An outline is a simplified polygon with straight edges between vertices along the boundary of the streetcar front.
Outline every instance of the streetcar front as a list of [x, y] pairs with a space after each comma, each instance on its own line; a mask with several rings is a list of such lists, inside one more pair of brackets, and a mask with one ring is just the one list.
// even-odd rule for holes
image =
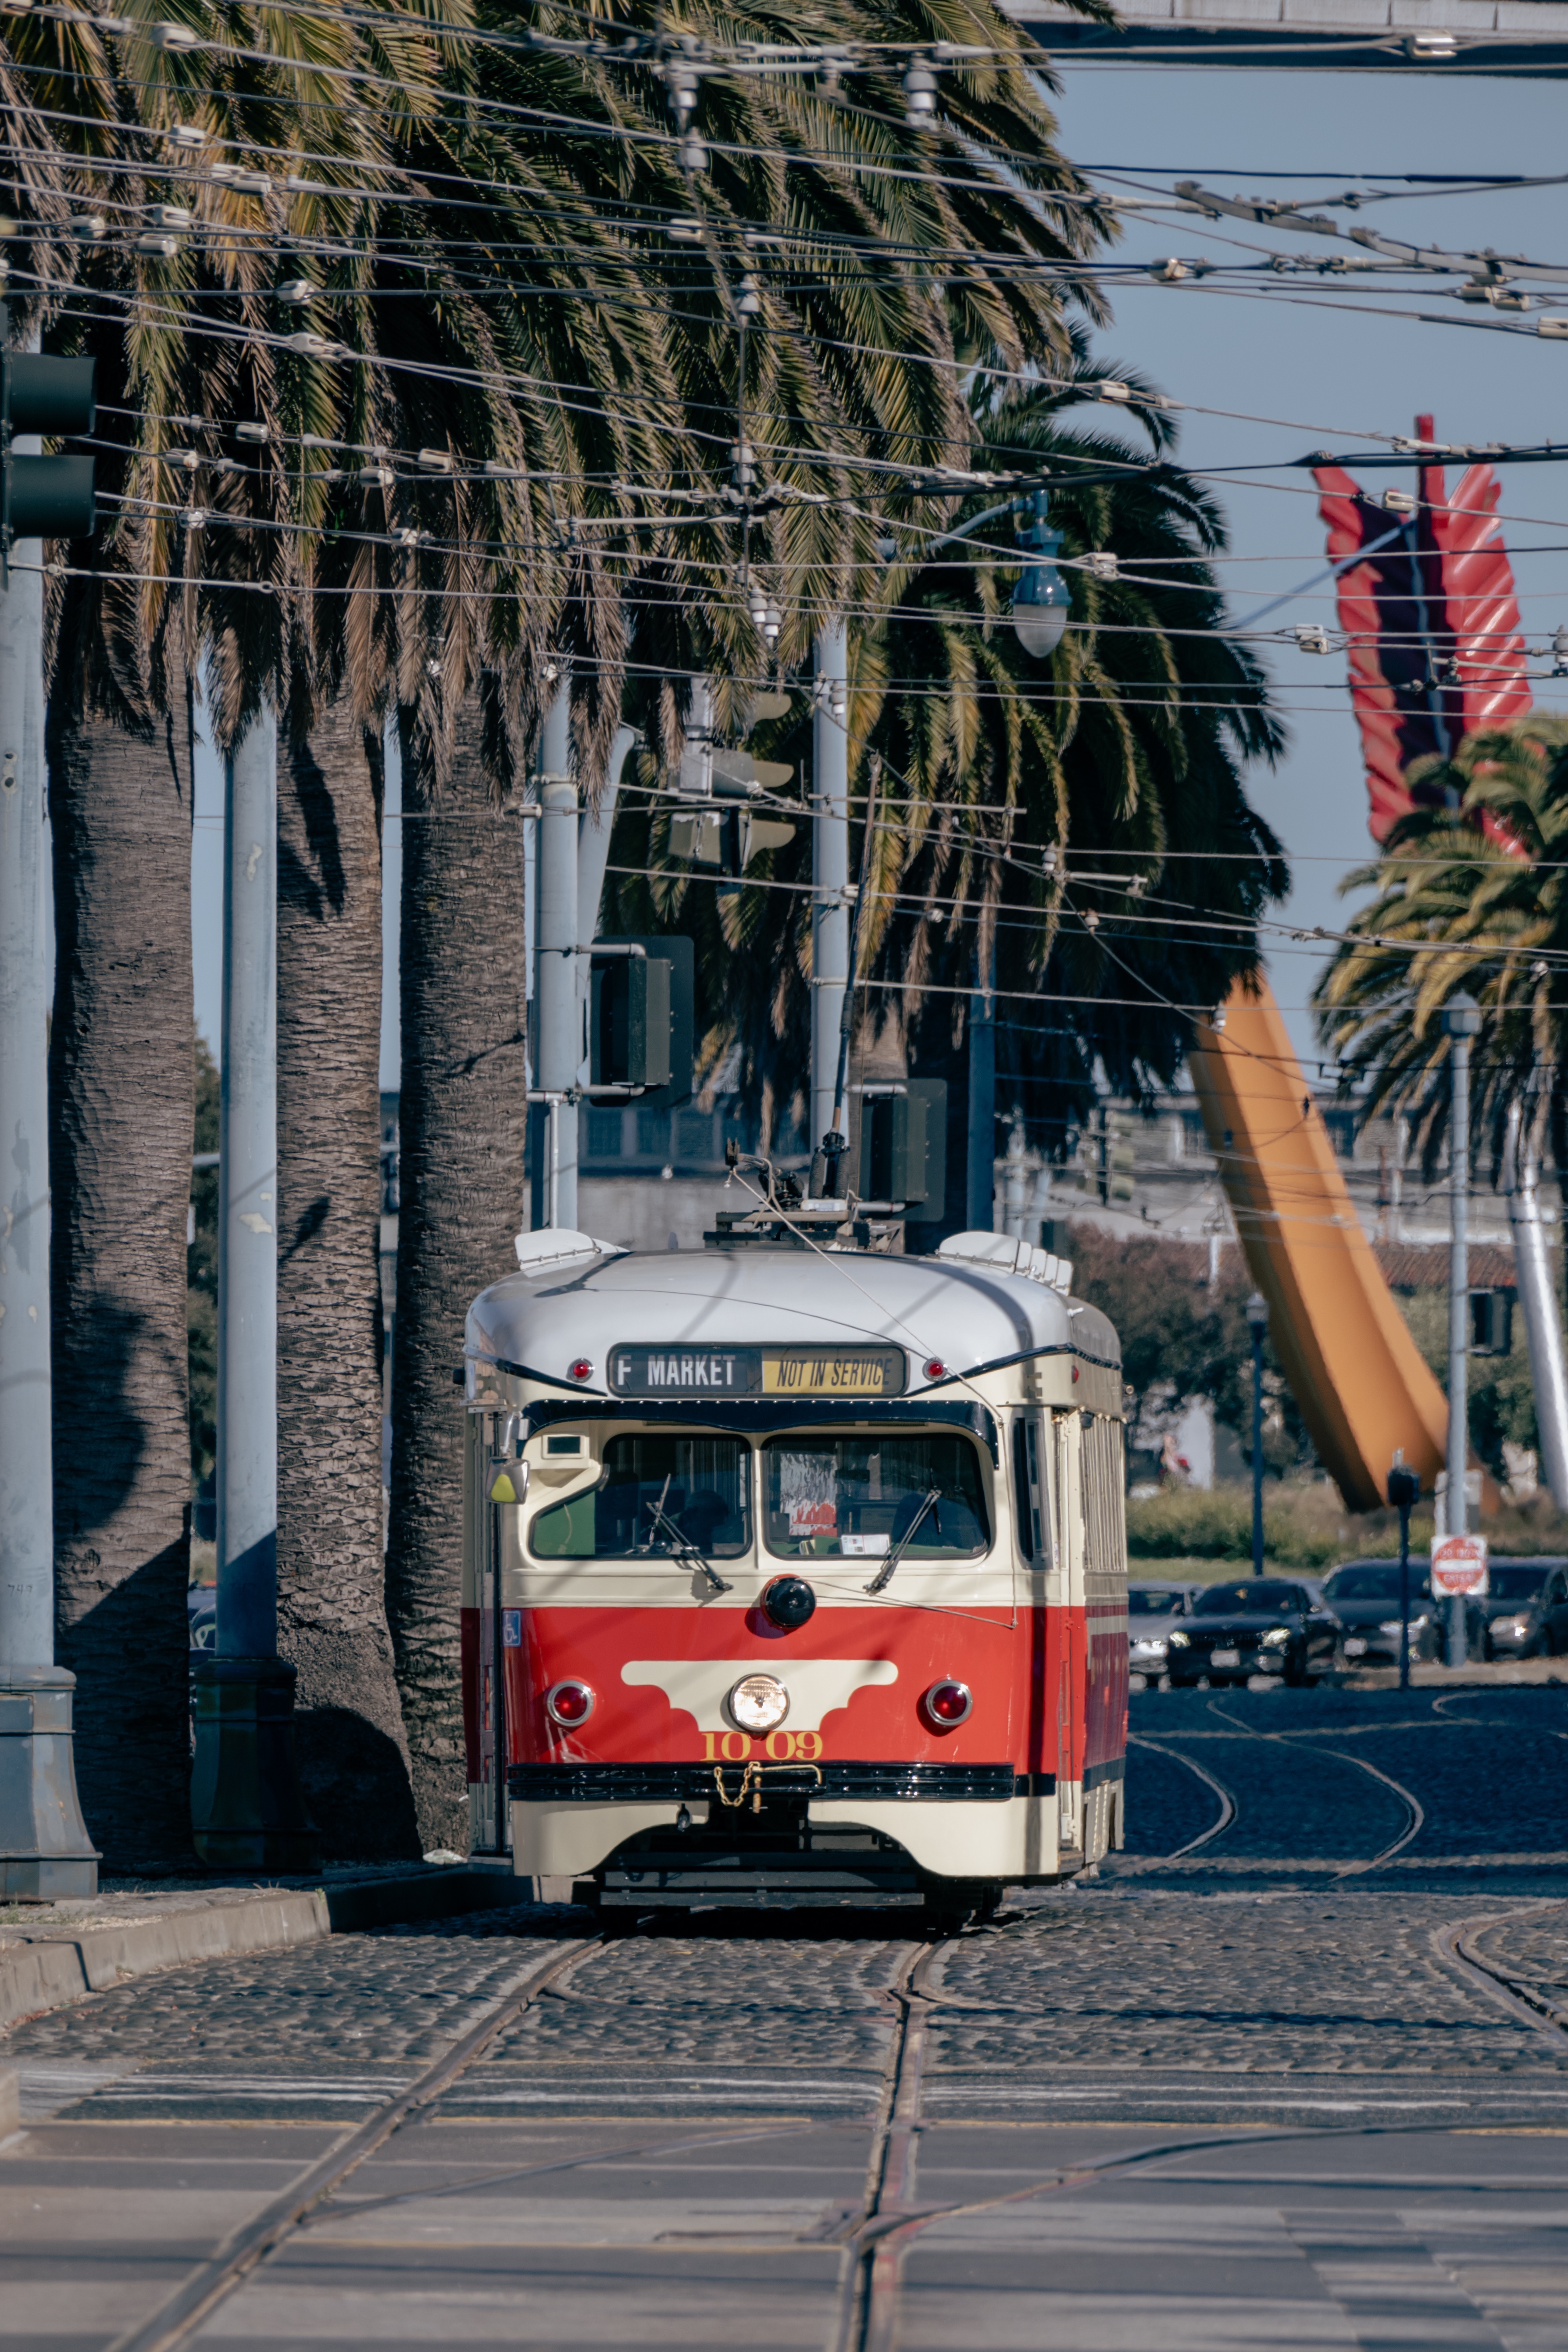
[[574, 1237], [532, 1235], [520, 1244], [522, 1270], [481, 1296], [469, 1317], [464, 1617], [466, 1712], [475, 1845], [500, 1847], [552, 1894], [608, 1905], [887, 1903], [983, 1911], [1007, 1881], [1045, 1883], [1085, 1865], [1119, 1837], [1126, 1686], [1125, 1563], [1121, 1542], [1121, 1373], [1109, 1325], [1042, 1282], [983, 1265], [786, 1246], [636, 1256]]

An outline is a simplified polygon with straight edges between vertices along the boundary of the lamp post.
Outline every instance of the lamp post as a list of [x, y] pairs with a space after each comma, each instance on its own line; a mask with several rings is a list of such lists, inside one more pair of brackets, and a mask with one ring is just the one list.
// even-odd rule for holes
[[[1481, 1017], [1476, 1000], [1461, 991], [1449, 1000], [1441, 1015], [1443, 1031], [1450, 1041], [1450, 1194], [1449, 1356], [1446, 1534], [1462, 1535], [1467, 1532], [1468, 1292], [1468, 1195], [1469, 1178], [1469, 1040], [1480, 1032]], [[1462, 1593], [1449, 1599], [1448, 1663], [1463, 1664], [1467, 1650], [1467, 1603]]]
[[1255, 1291], [1247, 1299], [1246, 1312], [1251, 1335], [1253, 1372], [1252, 1457], [1253, 1506], [1252, 1517], [1252, 1558], [1254, 1577], [1262, 1577], [1264, 1563], [1263, 1475], [1263, 1343], [1268, 1327], [1268, 1306], [1262, 1295]]
[[1404, 1465], [1403, 1450], [1396, 1451], [1387, 1481], [1388, 1504], [1398, 1511], [1400, 1519], [1400, 1689], [1408, 1689], [1409, 1680], [1410, 1554], [1409, 1549], [1410, 1513], [1419, 1495], [1419, 1477]]

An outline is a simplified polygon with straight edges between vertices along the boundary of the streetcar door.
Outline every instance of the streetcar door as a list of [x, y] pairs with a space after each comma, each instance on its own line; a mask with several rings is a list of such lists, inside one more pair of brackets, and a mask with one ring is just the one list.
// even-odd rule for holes
[[1089, 1453], [1084, 1425], [1093, 1415], [1071, 1411], [1052, 1415], [1057, 1498], [1057, 1561], [1055, 1624], [1058, 1839], [1060, 1853], [1077, 1855], [1082, 1852], [1081, 1762], [1083, 1734], [1081, 1696]]

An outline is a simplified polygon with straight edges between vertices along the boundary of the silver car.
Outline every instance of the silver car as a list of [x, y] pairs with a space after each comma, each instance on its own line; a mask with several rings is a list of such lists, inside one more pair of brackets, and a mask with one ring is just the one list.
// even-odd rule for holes
[[1129, 1582], [1128, 1596], [1131, 1675], [1142, 1676], [1147, 1684], [1162, 1681], [1167, 1671], [1168, 1645], [1166, 1635], [1170, 1622], [1191, 1612], [1194, 1596], [1202, 1587], [1194, 1582], [1141, 1580]]

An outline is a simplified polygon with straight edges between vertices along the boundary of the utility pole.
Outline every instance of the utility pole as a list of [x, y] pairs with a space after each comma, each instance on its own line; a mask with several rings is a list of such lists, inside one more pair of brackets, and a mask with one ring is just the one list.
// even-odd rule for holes
[[1529, 1116], [1517, 1104], [1510, 1109], [1504, 1168], [1505, 1183], [1515, 1248], [1516, 1282], [1524, 1320], [1546, 1482], [1560, 1510], [1568, 1508], [1568, 1369], [1565, 1365], [1563, 1334], [1548, 1256], [1538, 1190], [1539, 1164]]
[[277, 1361], [278, 1206], [276, 1084], [277, 721], [270, 706], [264, 706], [226, 762], [217, 1311], [217, 1647], [194, 1664], [196, 1751], [191, 1785], [196, 1850], [211, 1868], [302, 1872], [314, 1866], [316, 1839], [298, 1786], [292, 1746], [295, 1668], [277, 1654]]
[[577, 1095], [583, 1051], [578, 977], [578, 811], [576, 783], [570, 771], [570, 685], [564, 667], [544, 723], [541, 742], [537, 835], [538, 942], [535, 993], [538, 1065], [530, 1097], [544, 1113], [534, 1129], [534, 1226], [571, 1230], [577, 1228], [578, 1118]]
[[847, 639], [843, 622], [826, 622], [816, 633], [815, 646], [816, 694], [813, 753], [813, 952], [809, 1141], [814, 1155], [821, 1153], [833, 1119], [842, 1013], [848, 976], [849, 909], [848, 876]]
[[1268, 1327], [1268, 1306], [1260, 1293], [1255, 1291], [1247, 1299], [1246, 1310], [1251, 1336], [1253, 1382], [1251, 1454], [1252, 1481], [1252, 1561], [1254, 1577], [1262, 1578], [1264, 1565], [1263, 1454], [1263, 1344]]
[[1409, 1538], [1411, 1512], [1419, 1496], [1419, 1477], [1405, 1465], [1403, 1449], [1396, 1450], [1386, 1485], [1390, 1505], [1398, 1511], [1400, 1522], [1399, 1590], [1400, 1593], [1400, 1689], [1409, 1689], [1410, 1552]]
[[992, 921], [986, 926], [984, 949], [977, 945], [974, 961], [975, 993], [971, 997], [968, 1030], [968, 1145], [965, 1215], [970, 1230], [991, 1231], [995, 1223], [995, 1043], [994, 1016], [995, 950], [994, 909]]
[[72, 1737], [73, 1675], [55, 1664], [47, 1020], [49, 1003], [45, 919], [49, 887], [44, 751], [42, 543], [31, 537], [12, 546], [9, 587], [0, 598], [0, 1896], [44, 1899], [90, 1897], [97, 1892], [98, 1859], [84, 1825], [76, 1791]]
[[[1469, 1042], [1481, 1029], [1480, 1013], [1475, 1000], [1462, 991], [1449, 1000], [1442, 1013], [1442, 1026], [1450, 1042], [1450, 1199], [1449, 1355], [1446, 1533], [1458, 1536], [1467, 1533], [1468, 1296], [1468, 1199], [1470, 1168], [1469, 1129]], [[1450, 1596], [1449, 1663], [1463, 1664], [1467, 1648], [1467, 1613], [1464, 1595]]]

